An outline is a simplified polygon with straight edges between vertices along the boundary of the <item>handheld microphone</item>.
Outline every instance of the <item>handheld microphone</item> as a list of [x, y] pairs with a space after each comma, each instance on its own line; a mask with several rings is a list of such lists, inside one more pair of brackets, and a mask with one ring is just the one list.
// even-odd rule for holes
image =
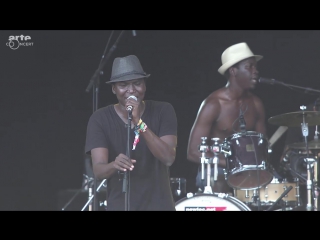
[[[132, 111], [133, 107], [134, 106], [128, 105], [130, 106], [127, 106], [126, 110], [128, 111]], [[135, 99], [133, 100], [137, 101], [137, 98], [134, 96], [132, 95], [127, 98], [128, 99]]]
[[260, 83], [264, 83], [273, 85], [276, 84], [283, 84], [283, 82], [275, 80], [275, 79], [266, 78], [260, 77], [258, 81]]

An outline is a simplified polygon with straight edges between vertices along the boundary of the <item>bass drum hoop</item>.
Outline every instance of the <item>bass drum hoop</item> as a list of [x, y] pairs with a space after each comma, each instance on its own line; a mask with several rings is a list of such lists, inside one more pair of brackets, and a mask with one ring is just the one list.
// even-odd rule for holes
[[238, 199], [229, 195], [222, 193], [216, 193], [210, 194], [202, 193], [199, 193], [195, 194], [190, 197], [188, 197], [188, 196], [177, 201], [175, 205], [176, 207], [176, 209], [178, 212], [177, 208], [180, 204], [188, 200], [189, 199], [205, 197], [213, 197], [215, 198], [224, 200], [234, 205], [241, 211], [252, 211], [247, 205]]

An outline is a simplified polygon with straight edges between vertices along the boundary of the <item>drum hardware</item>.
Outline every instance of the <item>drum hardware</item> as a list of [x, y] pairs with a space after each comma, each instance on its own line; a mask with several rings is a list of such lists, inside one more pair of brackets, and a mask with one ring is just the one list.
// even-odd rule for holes
[[[88, 203], [89, 205], [94, 197], [94, 195], [91, 195], [88, 200], [86, 204], [85, 204], [81, 210], [82, 211], [84, 211], [88, 205]], [[103, 183], [107, 180], [105, 179], [104, 179], [97, 188], [96, 191], [97, 192], [99, 192], [100, 188], [105, 184]]]
[[[301, 129], [304, 140], [304, 147], [303, 147], [306, 151], [306, 157], [304, 160], [307, 165], [307, 177], [306, 181], [307, 185], [307, 198], [306, 211], [313, 211], [311, 210], [317, 211], [318, 207], [316, 204], [318, 204], [318, 197], [317, 176], [315, 176], [315, 172], [317, 175], [317, 170], [313, 170], [315, 165], [317, 168], [317, 159], [309, 157], [309, 145], [307, 139], [309, 132], [308, 126], [314, 126], [320, 124], [320, 112], [316, 111], [305, 111], [307, 106], [300, 106], [301, 111], [299, 112], [284, 114], [271, 118], [267, 121], [272, 124], [285, 125], [283, 126], [293, 127], [301, 125]], [[318, 149], [320, 145], [316, 145], [318, 137], [316, 132], [315, 140], [311, 143], [310, 142], [310, 147]], [[295, 144], [289, 147], [296, 148], [302, 148], [301, 143]], [[312, 205], [312, 195], [314, 196]], [[317, 133], [317, 127], [316, 130]]]
[[295, 190], [296, 188], [296, 194], [297, 202], [296, 207], [301, 207], [301, 203], [300, 192], [299, 178], [296, 178], [294, 179], [296, 183]]
[[291, 186], [289, 186], [281, 195], [266, 211], [272, 211], [272, 210], [280, 200], [284, 197], [291, 191], [293, 187]]
[[256, 203], [260, 211], [261, 202], [260, 199], [260, 195], [258, 193], [259, 190], [258, 189], [254, 189], [253, 192], [252, 200], [254, 204], [255, 203]]
[[[307, 182], [306, 180], [307, 186], [307, 203], [306, 210], [309, 211], [318, 211], [318, 199], [319, 191], [318, 193], [319, 188], [317, 186], [317, 162], [316, 158], [306, 158], [305, 160], [307, 163]], [[313, 200], [313, 205], [312, 202], [312, 198]]]
[[[217, 142], [221, 139], [217, 138], [213, 138], [210, 140], [214, 141], [214, 142], [213, 146], [211, 146], [211, 150], [209, 147], [206, 143], [207, 137], [201, 137], [201, 143], [199, 146], [199, 150], [201, 153], [201, 180], [204, 181], [205, 164], [207, 165], [206, 167], [207, 179], [207, 183], [204, 189], [204, 193], [208, 194], [212, 194], [213, 193], [212, 188], [210, 183], [211, 177], [211, 164], [214, 164], [214, 169], [213, 178], [214, 178], [213, 185], [216, 180], [217, 182], [218, 173], [218, 169], [219, 159], [218, 155], [220, 154], [220, 144]], [[209, 150], [209, 149], [214, 153], [214, 157], [212, 158], [208, 158], [207, 159], [206, 154]]]
[[[209, 146], [206, 143], [207, 137], [201, 137], [201, 144], [199, 146], [199, 150], [201, 153], [201, 181], [204, 181], [205, 168], [205, 164], [209, 163], [208, 162], [208, 159], [206, 158], [206, 154], [209, 150]], [[210, 172], [211, 168], [209, 171], [207, 167], [207, 171]], [[207, 178], [207, 182], [208, 184], [208, 180]], [[210, 182], [210, 177], [209, 180]]]
[[[302, 135], [304, 136], [305, 143], [307, 155], [307, 157], [305, 160], [307, 163], [307, 177], [308, 175], [307, 182], [307, 202], [306, 209], [307, 211], [311, 211], [313, 207], [312, 204], [312, 198], [313, 180], [315, 179], [312, 179], [311, 173], [313, 166], [312, 164], [316, 161], [315, 160], [314, 158], [309, 158], [309, 151], [307, 137], [309, 132], [308, 129], [308, 123], [306, 123], [305, 118], [305, 114], [303, 114], [303, 121], [301, 124]], [[306, 108], [306, 106], [301, 106], [300, 108], [303, 112]], [[317, 210], [317, 208], [315, 206], [313, 210]]]
[[251, 208], [260, 211], [261, 208], [265, 209], [265, 207], [268, 207], [275, 202], [284, 191], [290, 186], [295, 189], [295, 192], [291, 192], [288, 194], [284, 195], [283, 200], [279, 203], [281, 203], [282, 207], [298, 207], [301, 205], [300, 198], [299, 183], [299, 179], [295, 179], [295, 183], [290, 183], [284, 178], [281, 182], [275, 177], [269, 184], [264, 187], [258, 189], [250, 190], [240, 190], [234, 189], [234, 197], [235, 197], [243, 202]]
[[[228, 142], [227, 138], [225, 138], [223, 143], [222, 143], [220, 151], [224, 154], [225, 159], [228, 159], [226, 158], [232, 154], [231, 152], [230, 143], [231, 142]], [[224, 177], [227, 182], [227, 174], [228, 174], [225, 168], [223, 170]]]
[[314, 205], [315, 211], [318, 211], [318, 206], [319, 208], [318, 201], [319, 194], [318, 187], [318, 158], [316, 155], [315, 160], [313, 166], [313, 174], [314, 180], [313, 178], [314, 187], [313, 192], [314, 190]]
[[186, 196], [186, 179], [184, 178], [170, 178], [170, 184], [172, 193], [175, 201], [177, 201], [182, 198]]
[[[214, 156], [212, 160], [212, 164], [214, 164], [214, 172], [213, 177], [214, 175], [214, 181], [217, 181], [218, 175], [218, 171], [219, 157], [218, 157], [220, 153], [220, 144], [217, 142], [221, 139], [217, 138], [211, 138], [212, 141], [214, 141], [214, 143], [211, 147], [211, 150], [214, 154]], [[208, 167], [210, 167], [209, 164]], [[206, 176], [209, 177], [211, 176]], [[210, 181], [209, 182], [210, 184]]]

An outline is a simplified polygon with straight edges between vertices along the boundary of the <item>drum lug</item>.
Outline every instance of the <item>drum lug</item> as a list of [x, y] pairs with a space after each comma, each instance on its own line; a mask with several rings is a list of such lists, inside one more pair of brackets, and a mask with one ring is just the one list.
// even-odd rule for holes
[[228, 194], [224, 193], [218, 193], [218, 197], [220, 198], [224, 198], [223, 199], [228, 197]]
[[262, 144], [263, 144], [263, 139], [261, 138], [258, 143], [258, 146]]
[[224, 173], [225, 180], [227, 180], [227, 173], [226, 169], [223, 169], [223, 173]]
[[193, 197], [195, 195], [191, 192], [190, 192], [188, 193], [187, 193], [186, 197], [189, 198]]

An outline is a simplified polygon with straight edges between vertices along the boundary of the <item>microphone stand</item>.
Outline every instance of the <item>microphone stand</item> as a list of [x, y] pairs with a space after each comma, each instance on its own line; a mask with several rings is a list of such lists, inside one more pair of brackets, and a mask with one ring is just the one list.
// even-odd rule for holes
[[305, 90], [305, 93], [312, 91], [310, 92], [316, 92], [320, 93], [320, 90], [313, 89], [311, 88], [303, 87], [295, 85], [285, 83], [280, 81], [276, 81], [273, 79], [271, 79], [275, 81], [269, 83], [273, 85], [274, 84], [284, 85], [283, 86], [291, 88], [289, 87], [291, 87], [299, 89]]
[[[130, 189], [130, 174], [129, 170], [123, 172], [123, 188], [122, 192], [125, 193], [125, 211], [129, 211], [130, 210], [129, 205], [129, 193], [128, 193]], [[127, 139], [126, 154], [130, 160], [131, 157], [130, 144], [130, 134], [131, 128], [132, 114], [132, 110], [129, 110], [128, 112], [128, 116], [127, 133]]]
[[[93, 91], [93, 112], [95, 112], [98, 108], [98, 97], [100, 81], [100, 75], [104, 75], [102, 70], [103, 68], [106, 64], [111, 55], [115, 50], [117, 46], [117, 44], [124, 31], [125, 30], [122, 30], [113, 46], [110, 48], [108, 52], [106, 58], [105, 55], [111, 38], [114, 32], [114, 30], [113, 30], [110, 35], [108, 42], [104, 51], [98, 67], [97, 69], [91, 78], [85, 92], [89, 92], [92, 87]], [[96, 192], [97, 180], [94, 176], [93, 191], [94, 203], [93, 210], [96, 211], [98, 210], [98, 204], [96, 196]], [[89, 189], [89, 198], [91, 198], [91, 189]], [[90, 207], [89, 205], [89, 209], [93, 209]]]

